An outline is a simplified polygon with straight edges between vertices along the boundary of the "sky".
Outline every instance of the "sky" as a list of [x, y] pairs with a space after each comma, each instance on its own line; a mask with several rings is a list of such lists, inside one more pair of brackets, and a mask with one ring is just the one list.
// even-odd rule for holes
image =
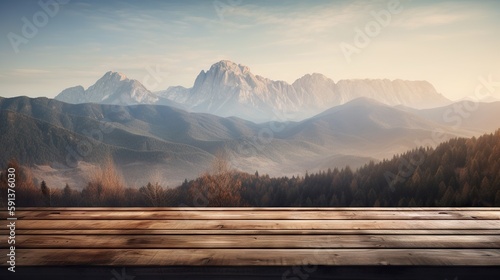
[[[419, 1], [415, 0], [353, 1], [290, 0], [270, 1], [229, 0], [137, 1], [43, 0], [0, 1], [0, 96], [7, 97], [23, 95], [34, 97], [44, 96], [53, 98], [65, 88], [80, 85], [86, 88], [90, 86], [108, 71], [116, 71], [143, 82], [147, 80], [148, 90], [157, 91], [178, 85], [191, 87], [200, 71], [209, 69], [212, 64], [224, 59], [248, 66], [254, 74], [291, 83], [307, 73], [321, 73], [334, 80], [366, 78], [379, 79], [428, 80], [441, 93], [454, 101], [473, 94], [481, 79], [500, 82], [500, 1]], [[500, 99], [500, 89], [493, 93]]]

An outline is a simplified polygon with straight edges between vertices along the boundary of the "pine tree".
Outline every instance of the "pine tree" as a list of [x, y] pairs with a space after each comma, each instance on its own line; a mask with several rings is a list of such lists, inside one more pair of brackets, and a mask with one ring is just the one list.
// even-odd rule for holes
[[40, 186], [42, 194], [45, 200], [47, 205], [50, 206], [51, 206], [52, 202], [52, 193], [51, 189], [47, 186], [45, 181], [43, 179]]

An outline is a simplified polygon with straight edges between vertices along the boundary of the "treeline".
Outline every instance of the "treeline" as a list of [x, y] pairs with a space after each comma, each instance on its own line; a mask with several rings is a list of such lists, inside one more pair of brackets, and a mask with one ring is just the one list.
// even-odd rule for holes
[[[127, 188], [109, 160], [101, 171], [96, 172], [83, 190], [78, 191], [67, 185], [63, 188], [52, 188], [43, 182], [38, 187], [33, 183], [33, 179], [28, 170], [11, 161], [8, 167], [13, 167], [17, 169], [16, 204], [22, 206], [193, 206], [199, 207], [222, 206], [315, 206], [320, 207], [353, 206], [444, 206], [455, 207], [478, 206], [500, 206], [500, 129], [496, 133], [469, 139], [457, 138], [441, 144], [436, 148], [418, 148], [376, 164], [371, 162], [355, 171], [348, 167], [319, 172], [302, 176], [272, 178], [268, 175], [250, 174], [232, 170], [223, 154], [219, 154], [208, 172], [195, 180], [184, 182], [181, 186], [174, 188], [166, 188], [157, 183], [150, 183], [139, 188]], [[4, 171], [0, 177], [1, 193], [6, 193], [7, 179]]]

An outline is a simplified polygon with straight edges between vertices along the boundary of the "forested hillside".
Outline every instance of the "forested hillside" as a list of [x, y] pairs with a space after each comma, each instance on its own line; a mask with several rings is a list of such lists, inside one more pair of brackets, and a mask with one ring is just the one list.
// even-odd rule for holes
[[341, 170], [336, 169], [314, 174], [308, 174], [299, 178], [270, 178], [266, 176], [252, 176], [241, 174], [243, 201], [256, 206], [500, 206], [500, 130], [493, 134], [471, 139], [458, 138], [439, 145], [436, 149], [422, 148], [408, 152], [377, 164], [371, 163], [354, 172], [348, 167]]
[[[16, 199], [18, 205], [27, 206], [188, 206], [362, 206], [500, 206], [500, 129], [494, 133], [471, 139], [457, 138], [441, 144], [436, 148], [419, 148], [376, 164], [372, 162], [355, 171], [348, 167], [299, 176], [274, 178], [264, 175], [243, 173], [232, 170], [223, 155], [217, 157], [210, 170], [195, 180], [185, 182], [177, 188], [166, 188], [155, 182], [139, 188], [127, 187], [114, 171], [112, 162], [108, 161], [102, 172], [93, 175], [87, 185], [81, 192], [67, 186], [63, 190], [64, 182], [59, 186], [48, 186], [43, 182], [39, 184], [31, 178], [28, 170], [19, 166], [13, 161], [8, 166], [18, 169]], [[0, 178], [3, 194], [7, 185], [5, 171]]]
[[[250, 206], [500, 206], [500, 130], [493, 134], [470, 139], [461, 138], [453, 139], [440, 145], [436, 149], [426, 148], [416, 149], [377, 164], [371, 163], [355, 171], [348, 167], [339, 170], [335, 169], [303, 176], [274, 178], [267, 176], [258, 176], [258, 172], [253, 175], [238, 173], [234, 175], [237, 186], [241, 185], [241, 202]], [[186, 189], [201, 188], [204, 178], [185, 184], [181, 187]], [[211, 197], [208, 191], [205, 197]]]

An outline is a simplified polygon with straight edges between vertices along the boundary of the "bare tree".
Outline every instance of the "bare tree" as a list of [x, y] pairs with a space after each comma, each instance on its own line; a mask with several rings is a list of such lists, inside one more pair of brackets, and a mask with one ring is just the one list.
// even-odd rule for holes
[[161, 206], [165, 206], [167, 203], [167, 196], [166, 192], [162, 186], [157, 182], [154, 184], [148, 183], [147, 185], [140, 188], [140, 192], [143, 196], [146, 201], [146, 203], [152, 206], [156, 207]]
[[194, 205], [197, 206], [213, 206], [217, 207], [222, 206], [237, 206], [241, 205], [241, 181], [236, 178], [237, 173], [231, 168], [228, 155], [223, 151], [218, 151], [213, 162], [212, 162], [209, 173], [206, 173], [202, 175], [199, 181], [192, 186], [189, 192], [195, 203], [202, 203], [202, 205]]
[[100, 169], [97, 169], [91, 174], [89, 182], [86, 188], [82, 192], [82, 194], [91, 206], [112, 206], [123, 205], [125, 201], [125, 189], [123, 179], [117, 170], [111, 158], [107, 158]]

